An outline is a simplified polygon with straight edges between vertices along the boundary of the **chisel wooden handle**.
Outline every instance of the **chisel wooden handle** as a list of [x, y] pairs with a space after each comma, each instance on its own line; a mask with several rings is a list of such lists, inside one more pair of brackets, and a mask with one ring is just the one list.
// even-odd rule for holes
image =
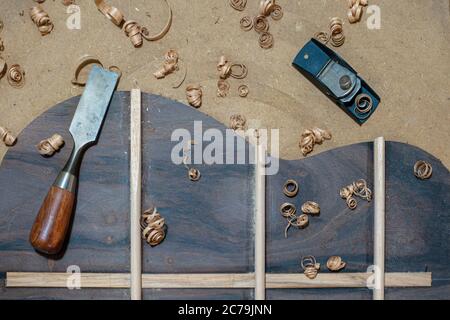
[[38, 251], [46, 254], [53, 255], [59, 253], [63, 247], [72, 218], [75, 201], [75, 193], [65, 189], [62, 189], [56, 186], [52, 186], [49, 191], [40, 209], [31, 231], [30, 236], [30, 241], [33, 247]]
[[84, 148], [74, 148], [70, 157], [66, 165], [56, 179], [49, 191], [40, 209], [30, 233], [30, 242], [37, 251], [50, 255], [54, 255], [59, 253], [63, 247], [70, 225], [75, 205], [79, 171], [82, 158], [84, 152]]

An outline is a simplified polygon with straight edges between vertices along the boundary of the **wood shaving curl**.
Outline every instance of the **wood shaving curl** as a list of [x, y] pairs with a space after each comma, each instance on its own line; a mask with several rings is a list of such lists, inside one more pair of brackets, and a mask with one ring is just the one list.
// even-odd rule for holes
[[351, 197], [346, 198], [346, 203], [348, 207], [352, 210], [356, 209], [357, 205], [357, 202], [355, 198], [350, 196]]
[[15, 88], [22, 88], [25, 84], [25, 73], [21, 66], [16, 64], [15, 64], [11, 66], [7, 72], [7, 79], [10, 85]]
[[203, 95], [201, 87], [198, 85], [190, 85], [186, 87], [186, 94], [188, 102], [192, 107], [198, 108], [201, 106], [202, 102], [202, 95]]
[[195, 182], [196, 181], [200, 180], [201, 176], [201, 174], [199, 170], [195, 168], [190, 168], [188, 172], [188, 176], [190, 180]]
[[5, 128], [0, 126], [0, 141], [2, 141], [7, 147], [12, 146], [16, 143], [17, 139], [14, 135], [13, 136], [9, 130]]
[[331, 19], [330, 23], [330, 27], [331, 37], [330, 35], [331, 40], [331, 44], [336, 47], [339, 47], [343, 45], [345, 41], [345, 36], [343, 30], [343, 22], [341, 18], [336, 17]]
[[307, 227], [309, 224], [309, 217], [305, 214], [303, 214], [299, 216], [294, 215], [288, 219], [288, 223], [285, 229], [285, 238], [287, 238], [288, 231], [291, 226], [293, 226], [299, 229], [303, 229]]
[[308, 201], [304, 203], [301, 208], [302, 212], [306, 214], [316, 215], [320, 214], [320, 207], [318, 203], [312, 201]]
[[366, 180], [361, 179], [356, 181], [349, 185], [342, 188], [339, 193], [341, 198], [346, 200], [347, 206], [352, 210], [356, 209], [357, 205], [357, 200], [352, 196], [357, 196], [370, 202], [372, 199], [372, 191], [368, 188]]
[[288, 203], [283, 203], [280, 207], [280, 214], [285, 218], [290, 218], [295, 217], [296, 212], [296, 208], [294, 204]]
[[261, 15], [259, 15], [254, 18], [253, 25], [256, 32], [259, 33], [267, 32], [269, 29], [269, 24], [265, 16]]
[[275, 7], [275, 0], [261, 0], [260, 2], [259, 11], [260, 15], [267, 17], [268, 16], [272, 13]]
[[35, 6], [30, 9], [30, 16], [32, 20], [36, 25], [42, 36], [44, 36], [48, 34], [53, 30], [54, 26], [47, 12], [46, 13], [42, 7], [38, 5], [39, 6]]
[[327, 44], [328, 43], [330, 39], [330, 35], [326, 32], [322, 31], [318, 32], [314, 35], [314, 37], [315, 39], [325, 44]]
[[222, 79], [226, 79], [230, 76], [231, 72], [231, 64], [227, 59], [225, 56], [220, 56], [219, 61], [217, 65], [217, 69], [219, 72], [219, 77]]
[[299, 192], [299, 188], [298, 184], [295, 180], [291, 179], [288, 179], [285, 183], [283, 187], [283, 192], [286, 196], [291, 198], [295, 197], [298, 193]]
[[167, 52], [165, 56], [165, 60], [162, 68], [157, 71], [153, 74], [157, 79], [161, 79], [166, 77], [169, 74], [179, 69], [178, 66], [178, 62], [179, 58], [178, 53], [174, 50], [172, 49]]
[[0, 58], [0, 80], [5, 75], [7, 68], [7, 64], [5, 60], [1, 57]]
[[142, 28], [136, 21], [130, 20], [123, 25], [123, 29], [126, 35], [130, 40], [134, 47], [140, 47], [143, 43]]
[[[236, 79], [243, 79], [248, 75], [248, 71], [247, 67], [243, 64], [237, 63], [230, 65], [230, 76]], [[240, 72], [235, 72], [235, 68], [236, 69], [240, 70]]]
[[249, 93], [249, 89], [247, 85], [240, 85], [238, 88], [238, 92], [239, 96], [243, 98], [247, 97]]
[[246, 31], [250, 31], [253, 27], [253, 19], [249, 16], [244, 16], [240, 21], [240, 26], [242, 30]]
[[166, 230], [165, 219], [157, 212], [157, 208], [153, 208], [146, 211], [142, 214], [141, 220], [141, 224], [142, 236], [146, 241], [149, 245], [153, 247], [161, 243], [164, 239], [166, 235]]
[[418, 179], [425, 180], [430, 179], [432, 175], [433, 171], [432, 165], [427, 162], [422, 160], [419, 161], [417, 161], [414, 166], [414, 174]]
[[160, 32], [154, 35], [149, 34], [148, 28], [142, 26], [135, 21], [131, 20], [127, 21], [125, 20], [124, 16], [120, 10], [107, 4], [104, 0], [95, 0], [95, 3], [99, 11], [107, 17], [111, 21], [116, 25], [120, 27], [123, 24], [122, 30], [123, 29], [127, 37], [129, 37], [134, 47], [140, 47], [142, 44], [144, 39], [148, 41], [155, 41], [160, 39], [164, 37], [170, 29], [172, 22], [173, 15], [171, 7], [167, 0], [164, 0], [168, 8], [168, 13], [169, 17], [165, 25]]
[[259, 43], [260, 47], [264, 49], [268, 49], [273, 47], [274, 41], [272, 34], [268, 32], [262, 32], [259, 38]]
[[365, 180], [361, 179], [354, 182], [353, 181], [353, 185], [354, 195], [355, 195], [370, 202], [372, 199], [372, 191], [368, 188], [367, 183]]
[[329, 140], [333, 137], [329, 131], [318, 128], [314, 128], [312, 129], [308, 129], [303, 132], [301, 138], [299, 145], [304, 156], [305, 156], [313, 151], [315, 144], [322, 144], [325, 140]]
[[[89, 55], [85, 55], [80, 58], [77, 66], [74, 73], [73, 79], [71, 81], [72, 84], [77, 86], [81, 86], [81, 87], [85, 86], [89, 75], [90, 71], [94, 65], [98, 65], [102, 68], [104, 67], [101, 61], [98, 59]], [[122, 75], [122, 72], [118, 66], [110, 66], [108, 69], [109, 71], [117, 73], [120, 79]]]
[[368, 0], [348, 0], [348, 5], [349, 9], [347, 15], [348, 19], [350, 23], [355, 23], [360, 21], [363, 14], [363, 7], [367, 6], [368, 4]]
[[316, 263], [316, 258], [313, 256], [306, 256], [301, 258], [301, 266], [304, 271], [305, 276], [312, 280], [316, 278], [318, 273], [320, 269], [320, 263]]
[[343, 261], [341, 257], [337, 256], [331, 256], [327, 261], [327, 268], [331, 271], [332, 271], [336, 272], [341, 270], [346, 267], [346, 262]]
[[235, 114], [230, 117], [230, 128], [235, 131], [240, 130], [246, 131], [246, 125], [247, 121], [245, 117], [243, 115], [237, 114]]
[[281, 20], [284, 14], [282, 10], [282, 7], [277, 4], [276, 3], [273, 7], [272, 12], [270, 14], [273, 20]]
[[38, 151], [41, 155], [49, 157], [53, 155], [55, 152], [59, 151], [64, 144], [64, 139], [58, 134], [54, 134], [53, 136], [47, 139], [41, 141], [37, 146]]
[[223, 79], [219, 79], [218, 81], [217, 88], [217, 96], [220, 97], [226, 97], [229, 92], [230, 86], [229, 82], [228, 81]]
[[0, 38], [0, 51], [4, 51], [5, 50], [4, 43], [3, 39]]
[[247, 0], [230, 0], [230, 6], [234, 9], [239, 11], [243, 11], [245, 9], [247, 2]]

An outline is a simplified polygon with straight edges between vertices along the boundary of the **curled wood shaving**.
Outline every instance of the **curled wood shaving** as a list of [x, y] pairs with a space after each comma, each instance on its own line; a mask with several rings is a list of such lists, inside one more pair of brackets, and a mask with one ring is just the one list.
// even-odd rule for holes
[[186, 87], [186, 94], [188, 102], [192, 107], [198, 108], [201, 106], [202, 102], [202, 95], [203, 95], [201, 87], [198, 85], [190, 85]]
[[418, 161], [417, 161], [414, 166], [414, 174], [418, 179], [425, 180], [431, 178], [433, 171], [432, 165], [427, 162], [422, 160]]
[[25, 73], [21, 66], [16, 64], [14, 64], [8, 69], [7, 74], [7, 78], [10, 85], [15, 88], [20, 88], [24, 86], [25, 84]]
[[250, 31], [253, 27], [253, 19], [249, 16], [244, 16], [240, 21], [240, 26], [242, 30], [246, 31]]
[[142, 236], [146, 241], [149, 245], [153, 247], [161, 243], [164, 239], [166, 235], [166, 230], [165, 219], [157, 212], [157, 208], [153, 208], [146, 211], [142, 214], [141, 220], [141, 224]]
[[172, 49], [167, 52], [165, 56], [165, 60], [162, 68], [157, 71], [153, 74], [157, 79], [161, 79], [168, 75], [169, 74], [177, 70], [178, 70], [178, 62], [179, 58], [178, 53], [174, 50]]
[[217, 88], [217, 96], [220, 97], [226, 97], [229, 92], [230, 86], [229, 82], [228, 81], [223, 79], [219, 79], [218, 81]]
[[1, 57], [0, 58], [0, 80], [5, 75], [7, 68], [7, 64], [5, 60]]
[[285, 238], [289, 237], [288, 236], [288, 231], [291, 226], [293, 226], [299, 229], [303, 229], [307, 227], [309, 224], [309, 217], [305, 214], [303, 214], [299, 216], [293, 215], [287, 219], [288, 221], [288, 223], [285, 229]]
[[357, 196], [370, 202], [372, 199], [372, 191], [368, 188], [366, 180], [360, 179], [347, 186], [343, 187], [340, 191], [340, 197], [346, 200], [347, 206], [352, 210], [356, 209], [357, 205], [357, 200], [352, 196]]
[[219, 76], [221, 79], [225, 79], [229, 77], [231, 73], [231, 64], [227, 59], [225, 56], [221, 56], [217, 65], [217, 69], [219, 72]]
[[308, 201], [304, 203], [301, 208], [302, 212], [306, 214], [317, 215], [320, 213], [320, 207], [318, 203], [312, 201]]
[[370, 202], [372, 199], [372, 191], [368, 188], [367, 183], [365, 180], [361, 179], [354, 182], [353, 181], [353, 185], [354, 195], [355, 195]]
[[346, 199], [346, 203], [348, 207], [352, 210], [356, 209], [357, 205], [357, 202], [355, 198], [353, 197], [349, 197]]
[[355, 99], [356, 111], [361, 114], [366, 114], [370, 112], [372, 110], [373, 104], [372, 98], [369, 95], [365, 94], [359, 94]]
[[243, 98], [247, 97], [249, 93], [249, 89], [248, 86], [243, 84], [238, 87], [238, 92], [239, 96]]
[[87, 77], [90, 69], [89, 66], [97, 65], [103, 68], [103, 65], [100, 60], [91, 56], [84, 56], [80, 58], [79, 63], [76, 68], [75, 70], [73, 79], [71, 81], [72, 85], [85, 86], [87, 81]]
[[337, 256], [331, 256], [327, 261], [327, 267], [330, 271], [334, 271], [336, 272], [341, 270], [346, 267], [346, 262], [343, 261], [341, 257]]
[[286, 196], [291, 198], [295, 197], [298, 193], [299, 192], [299, 188], [298, 184], [295, 180], [291, 179], [288, 179], [285, 183], [283, 187], [283, 192]]
[[107, 4], [104, 0], [95, 0], [95, 3], [99, 11], [103, 14], [116, 25], [120, 27], [123, 23], [123, 29], [126, 35], [130, 40], [135, 47], [140, 47], [142, 44], [144, 39], [148, 41], [155, 41], [160, 39], [164, 37], [170, 29], [172, 24], [172, 20], [173, 16], [171, 7], [167, 0], [164, 0], [168, 8], [168, 19], [165, 25], [160, 32], [154, 35], [149, 34], [148, 28], [140, 26], [136, 21], [131, 20], [125, 22], [124, 16], [120, 10]]
[[4, 48], [4, 43], [3, 39], [0, 38], [0, 51], [4, 51], [5, 47]]
[[116, 25], [119, 26], [123, 23], [124, 19], [124, 16], [120, 10], [115, 7], [109, 5], [103, 0], [95, 0], [95, 3], [99, 11], [104, 15], [112, 22]]
[[285, 218], [290, 218], [295, 217], [296, 212], [296, 208], [294, 204], [288, 203], [283, 203], [280, 207], [280, 214]]
[[134, 47], [139, 47], [143, 44], [142, 29], [142, 28], [136, 21], [130, 20], [123, 25], [123, 29], [126, 35], [130, 40]]
[[283, 16], [283, 14], [282, 7], [277, 4], [276, 3], [273, 7], [272, 12], [270, 14], [273, 20], [280, 20]]
[[259, 15], [254, 18], [253, 25], [256, 32], [260, 33], [267, 32], [269, 29], [269, 24], [265, 16], [261, 15]]
[[[243, 79], [247, 76], [248, 72], [248, 71], [247, 67], [243, 64], [237, 63], [230, 65], [230, 76], [236, 79]], [[240, 72], [236, 72], [236, 69], [240, 70]]]
[[306, 256], [301, 258], [301, 266], [304, 271], [305, 276], [309, 278], [310, 279], [315, 279], [317, 276], [318, 272], [320, 269], [320, 263], [317, 263], [315, 257], [313, 256]]
[[246, 125], [247, 121], [245, 117], [243, 115], [237, 114], [235, 114], [230, 117], [230, 128], [235, 131], [240, 130], [246, 131]]
[[241, 11], [243, 11], [244, 10], [246, 6], [247, 0], [230, 0], [230, 6], [236, 10]]
[[333, 137], [329, 131], [318, 128], [312, 128], [314, 129], [309, 129], [305, 130], [302, 134], [300, 143], [299, 145], [304, 156], [308, 154], [313, 151], [315, 143], [316, 144], [322, 144], [325, 140], [329, 140]]
[[274, 41], [272, 34], [268, 32], [262, 32], [259, 38], [259, 44], [261, 48], [266, 49], [273, 47]]
[[319, 31], [321, 32], [317, 32], [314, 36], [315, 39], [325, 44], [327, 44], [328, 43], [330, 39], [330, 35], [327, 33], [323, 31]]
[[36, 25], [38, 29], [43, 36], [48, 34], [53, 30], [54, 26], [49, 16], [44, 10], [40, 5], [33, 7], [30, 10], [30, 16], [32, 20]]
[[196, 181], [200, 180], [201, 176], [201, 174], [199, 170], [195, 168], [190, 168], [188, 172], [188, 176], [190, 180], [195, 182]]
[[262, 0], [260, 1], [259, 12], [261, 16], [263, 16], [267, 17], [268, 16], [272, 13], [276, 5], [275, 2], [275, 0]]
[[15, 143], [17, 139], [14, 135], [13, 136], [9, 130], [5, 128], [0, 126], [0, 141], [1, 141], [7, 146], [13, 146]]
[[64, 144], [64, 139], [58, 134], [54, 134], [53, 136], [47, 139], [41, 141], [37, 146], [37, 148], [40, 154], [44, 156], [51, 156], [56, 152], [60, 150], [60, 149]]
[[339, 47], [343, 45], [345, 41], [345, 36], [343, 30], [343, 22], [341, 18], [336, 17], [331, 19], [330, 24], [331, 40], [331, 44], [336, 47]]
[[348, 0], [348, 5], [349, 9], [347, 15], [348, 19], [350, 23], [355, 23], [360, 21], [363, 14], [363, 7], [367, 6], [368, 4], [368, 0]]

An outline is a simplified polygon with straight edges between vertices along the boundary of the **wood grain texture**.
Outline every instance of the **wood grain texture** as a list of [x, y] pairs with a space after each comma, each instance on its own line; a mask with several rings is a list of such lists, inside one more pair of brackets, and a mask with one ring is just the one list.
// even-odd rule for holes
[[[65, 272], [69, 265], [79, 265], [82, 272], [129, 273], [129, 225], [129, 93], [119, 91], [114, 96], [97, 146], [88, 150], [82, 164], [77, 206], [68, 250], [60, 260], [50, 260], [35, 253], [28, 241], [29, 231], [46, 192], [68, 157], [71, 147], [68, 129], [79, 98], [72, 98], [50, 109], [27, 127], [19, 136], [18, 144], [8, 152], [0, 168], [0, 272], [14, 271], [33, 272]], [[143, 254], [143, 272], [147, 274], [176, 273], [249, 273], [254, 271], [253, 203], [254, 189], [254, 170], [253, 166], [197, 165], [203, 177], [197, 184], [186, 179], [187, 169], [170, 161], [171, 149], [178, 142], [170, 142], [174, 128], [184, 128], [193, 133], [193, 120], [203, 120], [203, 130], [214, 128], [226, 130], [222, 124], [190, 107], [158, 96], [142, 94], [143, 159], [142, 194], [143, 210], [155, 204], [168, 223], [167, 239], [159, 246], [152, 249], [145, 244]], [[340, 188], [359, 178], [365, 178], [373, 188], [373, 143], [362, 143], [337, 149], [298, 161], [280, 160], [279, 175], [267, 177], [266, 211], [266, 269], [268, 273], [300, 273], [300, 256], [314, 254], [323, 265], [329, 256], [339, 254], [348, 263], [345, 273], [365, 272], [373, 262], [373, 204], [360, 201], [356, 211], [349, 211], [338, 193]], [[386, 272], [433, 272], [432, 288], [386, 289], [386, 299], [448, 299], [450, 290], [450, 248], [449, 172], [439, 160], [422, 150], [406, 144], [386, 142]], [[301, 230], [290, 229], [288, 240], [284, 239], [285, 222], [278, 212], [279, 205], [286, 201], [281, 189], [287, 178], [295, 178], [300, 186], [299, 195], [292, 200], [298, 206], [308, 200], [318, 201], [322, 210], [320, 217], [312, 217], [308, 228]], [[50, 298], [73, 299], [77, 298], [130, 299], [129, 289], [106, 290], [102, 289], [81, 290], [6, 288], [0, 289], [0, 298]], [[143, 299], [167, 299], [172, 298], [253, 299], [253, 289], [144, 289]], [[271, 289], [267, 291], [267, 299], [371, 299], [371, 291], [365, 288], [345, 289]], [[37, 154], [33, 145], [55, 132], [61, 133], [69, 144], [52, 158], [46, 159]], [[412, 173], [412, 167], [419, 158], [433, 164], [433, 178], [427, 181], [419, 181]]]
[[141, 281], [142, 265], [142, 252], [141, 229], [140, 223], [141, 213], [141, 176], [142, 172], [141, 135], [141, 92], [138, 88], [131, 91], [130, 122], [130, 259], [131, 281], [131, 300], [141, 300], [142, 296], [142, 285]]
[[[142, 287], [156, 289], [200, 289], [225, 288], [229, 289], [250, 288], [256, 288], [257, 284], [255, 273], [237, 274], [210, 274], [142, 274]], [[265, 274], [266, 288], [273, 289], [284, 289], [335, 288], [366, 288], [368, 279], [373, 273], [324, 273], [319, 275], [313, 281], [302, 274]], [[6, 285], [9, 289], [14, 287], [35, 288], [63, 288], [67, 287], [67, 281], [71, 274], [63, 273], [22, 273], [8, 272]], [[131, 287], [131, 274], [110, 274], [100, 273], [96, 274], [82, 273], [80, 277], [82, 288], [112, 288], [117, 289]], [[430, 287], [432, 282], [432, 274], [425, 272], [420, 273], [386, 273], [386, 287]]]
[[44, 200], [42, 206], [39, 211], [30, 233], [30, 242], [35, 249], [45, 254], [53, 255], [60, 252], [66, 240], [72, 218], [76, 195], [69, 191], [53, 186], [52, 186]]

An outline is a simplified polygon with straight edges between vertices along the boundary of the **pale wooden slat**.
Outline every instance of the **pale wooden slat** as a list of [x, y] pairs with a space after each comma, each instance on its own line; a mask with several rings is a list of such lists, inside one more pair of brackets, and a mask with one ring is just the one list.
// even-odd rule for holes
[[385, 279], [384, 275], [385, 271], [385, 139], [382, 137], [378, 137], [374, 142], [374, 203], [374, 267], [375, 277], [373, 295], [373, 300], [384, 300]]
[[[255, 288], [255, 274], [251, 273], [244, 274], [142, 274], [142, 287], [147, 289], [154, 288], [195, 288], [199, 289], [206, 288]], [[302, 274], [266, 274], [266, 288], [272, 289], [299, 288], [365, 288], [367, 278], [374, 274], [364, 273], [319, 273], [316, 279], [312, 280], [307, 278]], [[65, 288], [67, 280], [71, 274], [63, 273], [24, 273], [8, 272], [7, 276], [6, 287], [51, 288]], [[81, 288], [130, 288], [130, 274], [107, 274], [81, 273]], [[422, 272], [424, 273], [385, 273], [385, 287], [431, 287], [432, 279], [432, 273]]]
[[141, 300], [142, 290], [141, 280], [142, 268], [141, 228], [140, 226], [141, 206], [141, 89], [132, 89], [131, 94], [130, 121], [130, 259], [131, 281], [131, 300]]
[[258, 136], [255, 147], [255, 155], [256, 159], [255, 163], [256, 167], [255, 174], [256, 211], [255, 212], [255, 288], [255, 300], [265, 300], [266, 283], [265, 282], [265, 249], [266, 251], [265, 244], [266, 240], [265, 236], [266, 232], [265, 225], [266, 225], [265, 218], [265, 207], [266, 203], [265, 194], [266, 190], [265, 171], [265, 163], [266, 157], [265, 146], [259, 138], [259, 132], [256, 130]]

